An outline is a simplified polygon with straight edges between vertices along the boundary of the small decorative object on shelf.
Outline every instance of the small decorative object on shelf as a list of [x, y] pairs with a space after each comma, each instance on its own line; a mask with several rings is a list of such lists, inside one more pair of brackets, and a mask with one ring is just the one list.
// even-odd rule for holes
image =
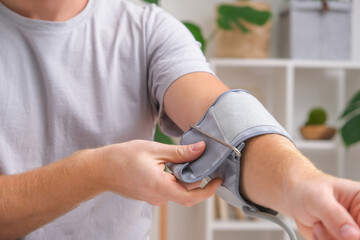
[[245, 1], [237, 1], [232, 3], [220, 4], [217, 9], [217, 20], [216, 43], [216, 57], [229, 57], [252, 58], [265, 58], [269, 57], [269, 48], [271, 24], [272, 23], [270, 6], [269, 3]]
[[303, 137], [308, 140], [325, 140], [330, 139], [335, 135], [336, 131], [336, 129], [332, 127], [325, 125], [327, 119], [327, 115], [325, 110], [324, 109], [320, 107], [316, 107], [316, 108], [311, 109], [306, 123], [305, 126], [301, 127], [300, 130]]
[[280, 57], [286, 57], [297, 59], [338, 60], [349, 60], [351, 56], [351, 8], [352, 4], [350, 0], [314, 0], [310, 1], [304, 0], [290, 0], [288, 6], [280, 13], [280, 38], [279, 45], [281, 54]]
[[352, 98], [348, 104], [347, 105], [343, 113], [340, 118], [344, 119], [346, 121], [345, 122], [341, 129], [341, 135], [345, 145], [346, 146], [348, 147], [360, 141], [360, 89]]

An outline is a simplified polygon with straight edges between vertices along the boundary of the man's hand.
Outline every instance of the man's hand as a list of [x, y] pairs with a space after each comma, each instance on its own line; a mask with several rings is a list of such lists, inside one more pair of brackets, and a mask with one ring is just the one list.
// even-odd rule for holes
[[186, 206], [192, 206], [208, 198], [215, 193], [216, 190], [221, 183], [220, 179], [209, 182], [204, 188], [190, 187], [195, 189], [189, 190], [181, 183], [177, 182], [176, 178], [171, 174], [164, 171], [165, 166], [165, 162], [183, 163], [194, 160], [202, 154], [205, 148], [205, 143], [201, 142], [191, 145], [167, 145], [159, 143], [140, 140], [135, 140], [129, 142], [111, 145], [98, 149], [102, 160], [103, 169], [104, 183], [107, 189], [120, 194], [126, 197], [146, 201], [153, 205], [161, 205], [169, 201], [173, 201]]
[[349, 240], [360, 240], [360, 234], [359, 227], [360, 221], [360, 183], [348, 180], [336, 178], [322, 173], [307, 179], [294, 183], [289, 190], [289, 195], [292, 202], [292, 206], [290, 214], [295, 220], [302, 235], [309, 239], [330, 240], [334, 239]]
[[27, 234], [66, 213], [81, 203], [105, 191], [111, 191], [130, 198], [146, 201], [154, 205], [159, 205], [171, 201], [177, 202], [186, 206], [191, 206], [206, 199], [213, 194], [221, 183], [220, 179], [211, 181], [203, 188], [196, 187], [192, 190], [187, 190], [182, 184], [177, 182], [173, 175], [164, 171], [164, 162], [185, 162], [193, 160], [202, 154], [205, 148], [205, 143], [201, 141], [197, 144], [185, 146], [175, 146], [140, 140], [136, 140], [118, 144], [110, 145], [96, 149], [90, 149], [77, 152], [68, 157], [43, 167], [17, 175], [0, 176], [0, 239], [17, 239]]
[[254, 138], [248, 141], [243, 157], [242, 166], [242, 181], [241, 191], [248, 198], [257, 204], [272, 208], [294, 219], [302, 235], [309, 240], [331, 240], [335, 239], [342, 240], [360, 240], [360, 234], [359, 227], [360, 221], [360, 183], [330, 176], [320, 171], [303, 155], [297, 150], [293, 143], [281, 136], [272, 134], [273, 135], [265, 135]]

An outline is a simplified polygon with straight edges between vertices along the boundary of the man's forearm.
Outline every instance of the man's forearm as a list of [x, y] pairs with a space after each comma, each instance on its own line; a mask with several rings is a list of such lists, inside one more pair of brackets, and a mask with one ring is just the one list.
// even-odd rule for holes
[[288, 215], [292, 215], [288, 208], [291, 203], [286, 198], [287, 192], [297, 181], [301, 181], [322, 174], [308, 159], [299, 152], [291, 141], [281, 135], [269, 134], [256, 137], [247, 141], [243, 154], [241, 165], [241, 176], [240, 191], [250, 200], [257, 204], [274, 209]]
[[[247, 141], [245, 147], [241, 161], [241, 192], [250, 200], [257, 204], [269, 207], [284, 213], [291, 214], [287, 212], [284, 196], [288, 196], [284, 193], [294, 181], [298, 181], [320, 173], [309, 160], [300, 153], [291, 141], [282, 136], [274, 134], [257, 136]], [[165, 96], [164, 104], [166, 113], [175, 122], [185, 131], [193, 124], [200, 120], [210, 106], [219, 95], [228, 89], [215, 77], [209, 74], [203, 73], [192, 73], [181, 78], [171, 85]]]
[[16, 239], [34, 230], [39, 227], [64, 214], [75, 207], [84, 200], [91, 198], [103, 191], [96, 183], [96, 160], [92, 160], [93, 156], [93, 150], [85, 150], [74, 154], [66, 158], [44, 167], [36, 169], [32, 171], [16, 175], [0, 176], [0, 239]]
[[[268, 207], [294, 218], [300, 232], [307, 239], [331, 239], [356, 240], [360, 239], [359, 227], [360, 223], [360, 212], [359, 208], [360, 198], [360, 190], [359, 183], [330, 176], [320, 171], [304, 156], [299, 152], [291, 141], [281, 135], [273, 134], [266, 134], [246, 140], [241, 159], [241, 170], [240, 191], [251, 201], [257, 204]], [[210, 105], [222, 92], [228, 90], [214, 76], [204, 73], [193, 73], [181, 77], [169, 87], [164, 99], [164, 109], [168, 116], [184, 131], [188, 130], [190, 124], [196, 123], [203, 116]]]

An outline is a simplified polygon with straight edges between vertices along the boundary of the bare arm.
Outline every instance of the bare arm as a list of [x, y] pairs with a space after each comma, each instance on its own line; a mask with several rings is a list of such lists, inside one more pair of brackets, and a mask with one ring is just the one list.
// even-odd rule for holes
[[[304, 156], [297, 149], [287, 138], [274, 134], [260, 136], [247, 141], [243, 154], [241, 165], [242, 177], [240, 190], [248, 199], [260, 205], [274, 209], [295, 219], [302, 234], [308, 239], [347, 239], [356, 240], [360, 239], [360, 233], [358, 225], [360, 224], [360, 183], [333, 177], [325, 174], [320, 171]], [[190, 125], [196, 123], [202, 116], [211, 104], [222, 92], [227, 90], [220, 81], [210, 74], [204, 73], [194, 73], [183, 77], [171, 85], [165, 96], [165, 110], [171, 119], [184, 130], [188, 129]]]
[[13, 239], [24, 235], [72, 209], [81, 202], [94, 196], [104, 190], [100, 185], [96, 183], [96, 173], [95, 164], [92, 164], [90, 158], [90, 152], [86, 151], [81, 151], [50, 165], [23, 174], [4, 176], [0, 176], [0, 239]]
[[[284, 189], [283, 182], [288, 182], [283, 179], [293, 176], [288, 174], [289, 168], [296, 164], [295, 169], [303, 169], [310, 174], [314, 174], [318, 172], [311, 162], [300, 154], [289, 140], [279, 135], [266, 135], [252, 139], [247, 142], [242, 163], [242, 191], [249, 199], [258, 204], [265, 206], [274, 208], [279, 211], [286, 212], [283, 203], [283, 193]], [[214, 76], [207, 73], [195, 73], [184, 76], [171, 85], [165, 96], [165, 111], [184, 131], [188, 129], [191, 124], [195, 124], [205, 113], [209, 107], [221, 93], [229, 89]], [[264, 186], [262, 189], [256, 186]], [[183, 109], [179, 112], [177, 109]]]
[[160, 205], [169, 201], [173, 201], [186, 206], [191, 206], [206, 199], [214, 193], [221, 182], [220, 180], [214, 180], [203, 189], [197, 188], [189, 191], [176, 181], [173, 175], [163, 171], [165, 162], [184, 162], [196, 159], [203, 151], [206, 145], [202, 142], [188, 146], [175, 146], [140, 140], [111, 145], [96, 149], [85, 150], [77, 152], [66, 158], [41, 168], [28, 172], [16, 175], [0, 176], [0, 240], [16, 239], [25, 235], [73, 209], [80, 203], [91, 198], [104, 191], [111, 191], [129, 198], [146, 201], [154, 205]]

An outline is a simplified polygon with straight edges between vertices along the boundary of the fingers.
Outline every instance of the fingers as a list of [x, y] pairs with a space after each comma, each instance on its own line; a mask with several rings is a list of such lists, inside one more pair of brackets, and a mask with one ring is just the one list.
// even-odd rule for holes
[[178, 184], [179, 183], [188, 190], [192, 190], [197, 188], [201, 185], [202, 181], [202, 180], [192, 183], [190, 183], [182, 182], [178, 180]]
[[315, 224], [313, 230], [313, 235], [312, 240], [335, 240], [325, 228], [322, 223], [319, 222]]
[[305, 225], [298, 221], [296, 221], [297, 226], [299, 231], [304, 238], [308, 240], [313, 240], [313, 228]]
[[168, 196], [169, 200], [173, 201], [185, 206], [189, 207], [194, 205], [205, 200], [213, 195], [222, 182], [222, 180], [220, 179], [215, 179], [211, 181], [203, 188], [197, 188], [189, 191], [187, 190], [182, 186], [178, 183], [174, 182], [168, 182], [166, 187], [168, 188], [166, 189], [172, 188], [171, 191], [168, 191]]
[[[317, 209], [315, 214], [318, 215], [319, 219], [322, 219], [322, 225], [316, 225], [316, 228], [314, 228], [314, 233], [323, 234], [320, 236], [326, 236], [325, 233], [329, 232], [335, 239], [348, 240], [356, 240], [360, 239], [360, 232], [359, 228], [351, 216], [346, 209], [342, 206], [333, 198], [329, 198], [324, 201], [322, 206]], [[321, 239], [330, 239], [328, 238], [318, 238]]]
[[154, 149], [154, 151], [157, 157], [167, 162], [180, 163], [186, 162], [194, 160], [200, 156], [203, 152], [205, 149], [205, 143], [202, 141], [197, 143], [189, 145], [171, 145], [161, 144]]

